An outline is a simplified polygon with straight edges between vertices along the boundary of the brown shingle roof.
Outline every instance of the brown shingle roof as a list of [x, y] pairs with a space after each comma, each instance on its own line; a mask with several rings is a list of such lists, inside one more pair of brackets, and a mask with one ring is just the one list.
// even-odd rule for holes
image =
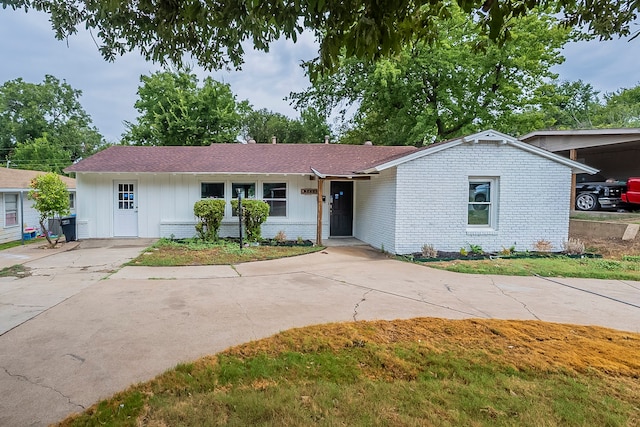
[[[32, 179], [39, 175], [47, 174], [46, 172], [38, 171], [4, 168], [0, 168], [0, 189], [29, 189], [30, 183]], [[60, 176], [63, 182], [71, 189], [76, 189], [76, 179]]]
[[410, 153], [416, 150], [413, 146], [363, 146], [328, 144], [214, 144], [210, 146], [199, 147], [185, 146], [178, 147], [158, 146], [150, 147], [128, 146], [113, 146], [77, 163], [67, 168], [66, 172], [132, 172], [155, 173], [273, 173], [309, 174], [312, 168], [326, 175], [348, 175]]

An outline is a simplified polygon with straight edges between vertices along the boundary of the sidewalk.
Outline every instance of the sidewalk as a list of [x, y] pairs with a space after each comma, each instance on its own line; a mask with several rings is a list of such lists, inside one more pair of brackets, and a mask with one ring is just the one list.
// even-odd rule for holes
[[48, 242], [43, 238], [38, 238], [38, 242], [29, 243], [0, 251], [0, 270], [4, 268], [19, 264], [25, 264], [25, 263], [74, 249], [78, 247], [80, 243], [77, 241], [67, 243], [63, 240], [59, 242], [55, 249], [50, 249], [48, 246]]

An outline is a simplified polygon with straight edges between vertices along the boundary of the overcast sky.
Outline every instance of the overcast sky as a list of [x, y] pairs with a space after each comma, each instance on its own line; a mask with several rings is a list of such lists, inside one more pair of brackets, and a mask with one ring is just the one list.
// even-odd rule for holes
[[[46, 16], [33, 10], [26, 14], [23, 10], [0, 9], [0, 84], [20, 77], [30, 83], [41, 83], [47, 73], [82, 91], [81, 103], [93, 120], [94, 124], [109, 142], [117, 142], [124, 131], [123, 121], [134, 121], [138, 114], [133, 106], [136, 100], [140, 76], [160, 69], [157, 65], [145, 62], [140, 56], [133, 53], [118, 58], [112, 64], [103, 60], [89, 33], [85, 31], [64, 41], [56, 40]], [[195, 69], [200, 79], [208, 75], [219, 81], [229, 83], [238, 100], [247, 100], [256, 108], [264, 108], [294, 117], [299, 115], [284, 99], [291, 91], [301, 91], [309, 85], [299, 64], [316, 56], [316, 48], [311, 37], [303, 35], [296, 44], [286, 41], [274, 43], [269, 54], [251, 52], [246, 55], [242, 71], [208, 73]], [[565, 63], [553, 70], [564, 80], [583, 80], [602, 93], [637, 86], [640, 82], [640, 38], [633, 41], [617, 40], [606, 42], [593, 41], [569, 44], [564, 51]]]

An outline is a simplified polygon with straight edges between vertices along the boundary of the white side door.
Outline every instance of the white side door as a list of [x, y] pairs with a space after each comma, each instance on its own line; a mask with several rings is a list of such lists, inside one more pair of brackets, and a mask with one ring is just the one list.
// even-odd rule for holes
[[114, 182], [114, 194], [115, 198], [114, 205], [114, 237], [138, 237], [138, 212], [137, 189], [137, 181], [122, 182]]

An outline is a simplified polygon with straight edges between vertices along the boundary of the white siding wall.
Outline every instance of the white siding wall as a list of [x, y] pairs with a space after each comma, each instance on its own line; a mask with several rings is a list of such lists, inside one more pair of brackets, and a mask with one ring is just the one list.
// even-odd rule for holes
[[354, 236], [360, 240], [372, 246], [392, 253], [396, 252], [395, 246], [396, 202], [396, 169], [392, 168], [384, 171], [378, 176], [373, 177], [371, 181], [356, 181], [356, 191], [355, 204], [356, 210]]
[[[270, 217], [262, 227], [263, 237], [268, 238], [275, 236], [282, 229], [290, 240], [299, 237], [306, 239], [315, 239], [316, 227], [316, 195], [301, 195], [301, 188], [317, 188], [317, 180], [309, 180], [309, 176], [283, 175], [254, 176], [248, 175], [204, 175], [182, 174], [79, 174], [77, 178], [77, 218], [79, 238], [100, 238], [113, 236], [114, 191], [112, 182], [137, 181], [138, 212], [138, 237], [168, 237], [173, 235], [177, 238], [194, 237], [196, 220], [193, 214], [193, 204], [200, 199], [200, 182], [224, 182], [226, 202], [231, 199], [231, 182], [245, 183], [256, 182], [257, 197], [261, 197], [263, 182], [287, 182], [287, 217]], [[237, 217], [232, 217], [230, 204], [227, 202], [225, 215], [219, 236], [238, 237], [238, 226]], [[325, 182], [325, 193], [329, 185]]]
[[[486, 251], [495, 251], [515, 245], [518, 250], [531, 250], [535, 242], [542, 239], [552, 242], [555, 250], [561, 250], [563, 241], [568, 238], [569, 208], [571, 173], [569, 167], [511, 146], [480, 142], [476, 144], [463, 144], [398, 166], [397, 179], [398, 191], [396, 213], [396, 253], [402, 254], [419, 251], [423, 244], [432, 244], [437, 250], [456, 251], [471, 244], [480, 245]], [[467, 225], [468, 179], [473, 176], [497, 178], [499, 185], [498, 194], [492, 195], [497, 202], [497, 227], [495, 231], [469, 231]]]
[[0, 193], [0, 243], [4, 243], [23, 239], [22, 238], [22, 225], [40, 230], [39, 221], [39, 212], [34, 209], [33, 208], [34, 201], [27, 198], [28, 190], [24, 190], [23, 195], [23, 201], [24, 217], [21, 217], [20, 202], [20, 194], [13, 191], [6, 194], [18, 194], [18, 224], [14, 226], [5, 227], [5, 212], [4, 193]]

